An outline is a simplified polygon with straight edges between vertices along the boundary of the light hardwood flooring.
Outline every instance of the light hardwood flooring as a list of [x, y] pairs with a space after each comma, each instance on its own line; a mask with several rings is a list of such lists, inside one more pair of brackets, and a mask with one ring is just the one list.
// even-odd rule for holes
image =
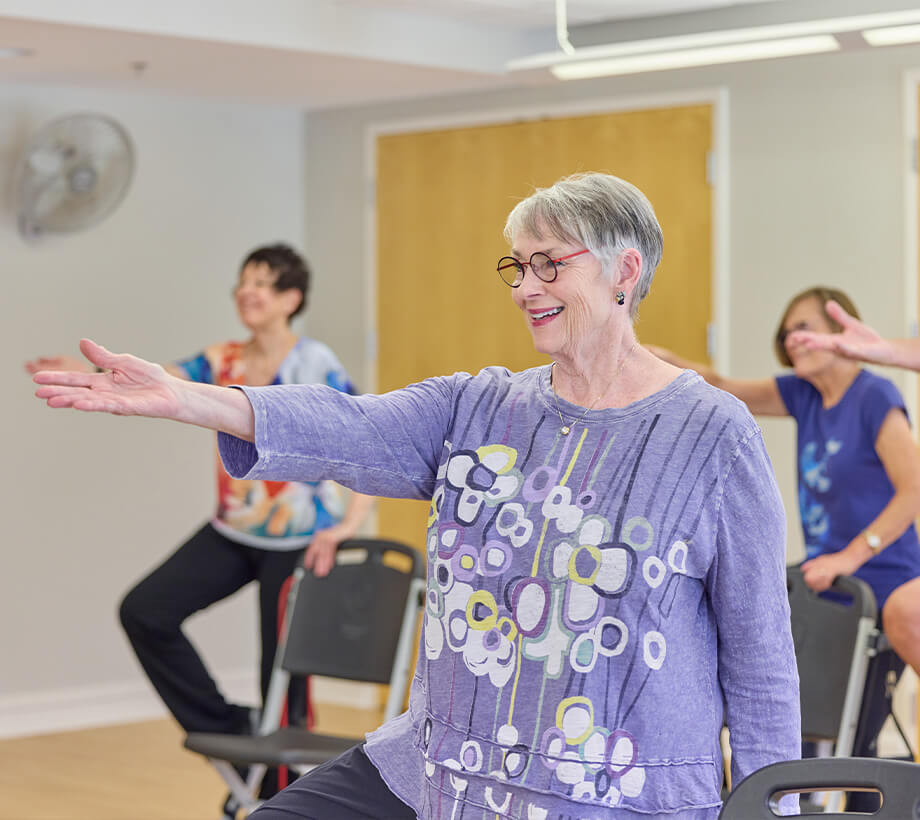
[[[182, 730], [170, 719], [145, 722], [0, 741], [0, 820], [218, 820], [226, 789], [217, 772], [200, 756], [182, 748]], [[366, 711], [317, 703], [317, 730], [360, 736], [378, 726], [381, 716], [377, 711]]]

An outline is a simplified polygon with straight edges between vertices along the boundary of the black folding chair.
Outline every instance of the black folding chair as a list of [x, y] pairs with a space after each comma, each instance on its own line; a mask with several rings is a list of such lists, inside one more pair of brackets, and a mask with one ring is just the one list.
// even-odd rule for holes
[[832, 746], [836, 757], [849, 757], [852, 753], [869, 660], [875, 654], [879, 633], [877, 626], [877, 605], [871, 588], [859, 579], [841, 576], [836, 579], [830, 590], [838, 600], [818, 596], [806, 585], [801, 569], [791, 567], [786, 570], [791, 614], [791, 626], [800, 681], [801, 710], [803, 739], [814, 742], [828, 755]]
[[920, 820], [920, 765], [901, 761], [873, 758], [815, 758], [806, 760], [775, 763], [761, 769], [742, 781], [726, 800], [718, 820], [774, 820], [779, 816], [778, 801], [784, 794], [838, 790], [849, 791], [875, 791], [881, 793], [881, 809], [874, 814], [852, 813], [829, 813], [807, 814], [804, 810], [802, 816], [819, 817], [823, 820], [853, 820], [870, 817], [874, 820]]
[[[390, 685], [384, 717], [385, 721], [401, 713], [406, 694], [418, 618], [424, 598], [425, 576], [423, 556], [404, 544], [380, 539], [353, 539], [339, 545], [334, 568], [327, 577], [319, 578], [301, 568], [296, 571], [286, 611], [286, 626], [279, 644], [258, 735], [248, 736], [191, 732], [186, 738], [185, 747], [208, 757], [231, 789], [231, 797], [224, 809], [224, 817], [233, 820], [241, 807], [247, 813], [259, 805], [258, 788], [268, 766], [284, 766], [302, 773], [351, 748], [357, 741], [353, 737], [320, 734], [300, 727], [281, 727], [282, 710], [291, 675], [313, 675]], [[244, 781], [238, 770], [247, 766], [249, 771]]]

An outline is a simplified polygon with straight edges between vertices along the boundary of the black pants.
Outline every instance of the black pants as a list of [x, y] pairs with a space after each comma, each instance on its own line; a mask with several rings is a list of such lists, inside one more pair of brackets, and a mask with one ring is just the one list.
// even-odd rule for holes
[[260, 684], [263, 700], [267, 691], [277, 642], [278, 598], [281, 587], [301, 559], [302, 551], [271, 551], [241, 545], [223, 536], [207, 523], [163, 563], [126, 594], [120, 606], [121, 623], [145, 672], [166, 706], [186, 732], [241, 733], [249, 729], [249, 707], [228, 703], [197, 652], [182, 630], [182, 624], [189, 616], [231, 595], [253, 580], [258, 581], [261, 642]]
[[297, 780], [250, 815], [253, 820], [383, 820], [415, 820], [416, 813], [392, 793], [364, 752], [362, 744], [312, 770]]
[[[899, 680], [905, 664], [894, 651], [889, 649], [881, 652], [869, 661], [866, 679], [854, 741], [853, 757], [877, 757], [877, 745], [878, 737], [889, 713], [889, 703], [887, 697], [889, 672], [894, 674], [894, 684]], [[851, 792], [847, 800], [846, 809], [851, 812], [877, 812], [880, 806], [879, 796], [873, 792]], [[814, 744], [805, 743], [803, 747], [803, 757], [814, 757]]]

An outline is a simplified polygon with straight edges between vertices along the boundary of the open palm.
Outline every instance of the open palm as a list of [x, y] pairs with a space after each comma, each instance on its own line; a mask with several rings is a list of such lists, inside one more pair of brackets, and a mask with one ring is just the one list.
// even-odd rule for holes
[[787, 339], [787, 344], [791, 347], [801, 346], [806, 349], [816, 349], [829, 350], [848, 358], [885, 364], [890, 363], [892, 353], [890, 343], [873, 329], [849, 314], [836, 301], [829, 301], [826, 305], [827, 314], [841, 326], [841, 331], [836, 333], [824, 333], [800, 330], [792, 332]]
[[161, 366], [128, 354], [114, 354], [87, 338], [80, 342], [80, 350], [92, 364], [106, 371], [93, 373], [57, 371], [39, 371], [32, 379], [41, 386], [36, 391], [36, 396], [45, 400], [48, 406], [54, 408], [69, 408], [90, 412], [105, 412], [117, 415], [135, 415], [153, 417], [176, 418], [181, 404], [177, 388], [183, 381], [168, 374]]

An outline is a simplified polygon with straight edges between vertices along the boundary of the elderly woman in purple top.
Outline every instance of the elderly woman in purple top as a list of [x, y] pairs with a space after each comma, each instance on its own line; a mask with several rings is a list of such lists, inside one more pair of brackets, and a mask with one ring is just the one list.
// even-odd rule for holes
[[716, 820], [723, 772], [718, 732], [725, 721], [731, 730], [735, 782], [768, 763], [798, 757], [800, 744], [798, 684], [789, 624], [784, 567], [785, 522], [776, 483], [758, 428], [742, 403], [639, 347], [632, 325], [661, 256], [662, 236], [651, 205], [636, 187], [609, 175], [584, 173], [537, 191], [514, 208], [505, 227], [512, 250], [497, 266], [539, 349], [554, 363], [515, 374], [499, 367], [432, 379], [380, 396], [350, 396], [318, 385], [230, 389], [175, 380], [157, 366], [83, 341], [82, 351], [105, 374], [37, 374], [38, 395], [53, 407], [170, 418], [219, 430], [222, 456], [231, 474], [247, 478], [334, 479], [364, 494], [431, 499], [426, 545], [430, 573], [424, 627], [408, 711], [368, 736], [366, 743], [301, 778], [254, 813], [261, 820], [300, 818], [540, 818]]

